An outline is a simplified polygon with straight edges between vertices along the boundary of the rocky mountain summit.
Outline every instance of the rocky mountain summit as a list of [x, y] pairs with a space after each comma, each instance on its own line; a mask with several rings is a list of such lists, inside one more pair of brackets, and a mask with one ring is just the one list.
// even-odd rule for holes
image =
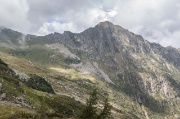
[[[148, 111], [149, 117], [145, 110], [146, 118], [155, 118], [152, 113], [164, 113], [167, 118], [175, 118], [179, 116], [180, 110], [180, 54], [179, 49], [171, 47], [164, 47], [156, 43], [151, 43], [143, 38], [142, 36], [135, 34], [119, 26], [107, 21], [98, 24], [94, 27], [88, 29], [80, 33], [73, 33], [69, 31], [65, 31], [63, 34], [55, 33], [44, 36], [27, 35], [8, 29], [1, 29], [0, 34], [0, 46], [9, 49], [8, 53], [14, 56], [22, 57], [31, 61], [38, 61], [44, 64], [73, 68], [80, 73], [95, 77], [97, 82], [103, 82], [107, 87], [111, 89], [112, 94], [109, 95], [112, 102], [121, 106], [120, 101], [125, 100], [121, 95], [129, 97], [132, 103], [132, 108], [127, 100], [127, 102], [124, 108], [133, 113], [134, 105], [139, 104], [143, 104]], [[99, 87], [100, 89], [105, 90], [105, 88]], [[63, 70], [61, 73], [68, 72]], [[66, 83], [61, 82], [63, 86]], [[58, 68], [50, 68], [54, 70]], [[8, 51], [3, 49], [6, 53]]]
[[[129, 79], [129, 81], [126, 78], [124, 82], [127, 86], [132, 84], [128, 82], [134, 82], [133, 85], [137, 84], [137, 87], [141, 87], [139, 91], [152, 95], [159, 93], [163, 96], [168, 97], [179, 97], [179, 83], [178, 85], [179, 80], [178, 75], [179, 77], [180, 61], [180, 54], [176, 48], [170, 47], [163, 47], [160, 45], [155, 43], [151, 43], [146, 40], [141, 36], [130, 32], [126, 30], [119, 26], [113, 24], [107, 21], [98, 24], [94, 28], [90, 28], [86, 30], [81, 33], [75, 34], [67, 31], [62, 34], [56, 33], [45, 36], [46, 38], [54, 44], [64, 44], [67, 48], [71, 50], [71, 52], [77, 56], [80, 51], [86, 53], [89, 58], [85, 63], [92, 62], [91, 65], [93, 65], [94, 69], [97, 69], [96, 65], [103, 68], [103, 72], [108, 75], [110, 82], [114, 82], [114, 84], [123, 83], [123, 77], [134, 75], [138, 78], [135, 79]], [[129, 87], [135, 87], [134, 86]]]

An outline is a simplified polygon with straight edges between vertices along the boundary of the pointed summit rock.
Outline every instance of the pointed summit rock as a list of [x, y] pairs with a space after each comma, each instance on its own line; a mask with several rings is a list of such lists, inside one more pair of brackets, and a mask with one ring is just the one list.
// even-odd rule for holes
[[103, 21], [105, 22], [99, 22], [101, 23], [97, 24], [97, 26], [108, 27], [114, 26], [114, 24], [108, 21]]

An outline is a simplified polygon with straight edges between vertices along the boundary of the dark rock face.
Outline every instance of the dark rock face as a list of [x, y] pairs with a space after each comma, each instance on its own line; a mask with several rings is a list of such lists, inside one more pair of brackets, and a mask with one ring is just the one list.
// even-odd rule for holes
[[[179, 57], [180, 59], [180, 54], [178, 50], [174, 48], [170, 47], [165, 48], [160, 45], [155, 43], [151, 43], [143, 39], [143, 37], [139, 35], [136, 35], [126, 30], [119, 26], [113, 24], [107, 21], [105, 22], [100, 23], [93, 28], [90, 28], [81, 33], [75, 34], [68, 31], [66, 31], [62, 34], [56, 33], [45, 36], [54, 43], [60, 43], [64, 44], [70, 48], [75, 49], [79, 49], [85, 51], [95, 59], [102, 59], [106, 57], [107, 56], [113, 56], [113, 58], [115, 54], [130, 55], [134, 53], [136, 53], [152, 55], [156, 54], [162, 56], [166, 61], [175, 65], [178, 67], [180, 66], [180, 62]], [[123, 56], [121, 57], [125, 57], [127, 56]]]
[[[62, 34], [56, 33], [45, 36], [54, 43], [58, 43], [63, 44], [69, 48], [73, 52], [76, 54], [77, 49], [87, 53], [90, 58], [89, 60], [93, 60], [95, 62], [101, 62], [101, 64], [97, 64], [103, 68], [103, 70], [110, 78], [116, 85], [121, 86], [123, 82], [125, 86], [124, 90], [128, 93], [134, 95], [138, 92], [140, 93], [144, 93], [149, 95], [160, 92], [165, 96], [171, 97], [171, 96], [175, 97], [179, 94], [175, 91], [174, 85], [171, 85], [169, 78], [161, 76], [163, 75], [170, 74], [171, 80], [173, 80], [177, 87], [179, 81], [177, 72], [179, 71], [180, 67], [180, 54], [178, 50], [174, 48], [170, 47], [163, 47], [160, 45], [155, 43], [151, 43], [145, 40], [142, 36], [134, 34], [123, 28], [106, 21], [107, 22], [102, 22], [97, 25], [93, 28], [90, 28], [80, 33], [75, 34], [67, 31]], [[130, 87], [133, 89], [128, 91], [125, 87]], [[138, 90], [134, 93], [133, 90]], [[159, 86], [153, 86], [157, 84]]]

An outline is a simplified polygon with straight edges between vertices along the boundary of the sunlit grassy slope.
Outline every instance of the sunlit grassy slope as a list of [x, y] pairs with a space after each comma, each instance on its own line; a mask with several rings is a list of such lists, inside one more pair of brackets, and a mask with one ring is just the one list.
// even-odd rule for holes
[[[113, 89], [107, 87], [109, 86], [100, 80], [97, 80], [95, 77], [88, 74], [84, 74], [79, 72], [73, 68], [67, 67], [63, 65], [64, 64], [58, 66], [53, 64], [44, 64], [38, 63], [39, 61], [32, 60], [32, 58], [30, 62], [27, 57], [18, 56], [14, 55], [8, 51], [3, 51], [5, 52], [0, 52], [0, 57], [5, 61], [6, 61], [11, 68], [27, 74], [36, 74], [43, 77], [47, 77], [48, 82], [51, 84], [55, 91], [58, 95], [65, 95], [60, 97], [68, 96], [64, 101], [62, 100], [58, 100], [63, 103], [66, 100], [70, 102], [66, 102], [68, 107], [68, 103], [73, 103], [74, 106], [74, 99], [78, 100], [84, 103], [88, 97], [88, 93], [94, 88], [92, 87], [97, 87], [101, 90], [100, 91], [102, 97], [108, 94], [110, 99], [114, 102], [112, 99], [113, 99], [115, 95], [119, 93], [120, 92], [114, 92], [112, 91]], [[49, 100], [53, 101], [56, 96], [56, 95], [52, 96], [50, 96], [46, 93], [41, 92], [30, 88], [26, 86], [19, 88], [19, 84], [17, 82], [17, 85], [11, 84], [12, 81], [8, 82], [6, 82], [7, 86], [12, 86], [8, 88], [7, 89], [14, 94], [17, 94], [17, 96], [21, 96], [23, 94], [24, 90], [27, 92], [26, 99], [30, 101], [30, 105], [31, 103], [34, 107], [39, 108], [40, 103], [41, 105], [42, 97], [44, 96]], [[125, 109], [123, 109], [122, 105], [127, 105], [122, 103], [120, 101], [119, 105], [112, 103], [115, 109], [118, 110], [123, 110], [119, 112], [116, 111], [112, 113], [117, 117], [121, 115], [122, 119], [128, 116], [129, 118], [133, 115], [127, 112], [129, 111]], [[54, 111], [53, 106], [50, 106], [52, 105], [47, 103], [46, 109], [47, 107], [49, 110], [53, 110], [53, 114], [59, 112], [55, 110]], [[36, 109], [34, 113], [33, 110], [29, 110], [33, 115], [37, 116]], [[16, 88], [20, 90], [19, 92], [12, 90]], [[18, 109], [21, 114], [21, 108], [17, 108], [17, 111]], [[125, 98], [123, 95], [121, 100], [124, 100]], [[127, 98], [126, 100], [132, 101], [131, 100]], [[72, 109], [74, 108], [70, 107], [68, 108]], [[69, 97], [74, 97], [72, 98], [68, 98]], [[29, 111], [27, 110], [28, 115]], [[31, 100], [33, 97], [33, 101]], [[80, 110], [79, 108], [77, 111]], [[17, 79], [12, 79], [15, 80]], [[126, 107], [129, 108], [131, 107]], [[74, 114], [69, 114], [72, 115]]]
[[3, 87], [1, 91], [1, 93], [2, 93], [6, 94], [6, 98], [1, 101], [0, 102], [0, 110], [1, 108], [0, 114], [0, 118], [3, 119], [8, 119], [29, 118], [38, 118], [42, 116], [42, 114], [44, 114], [46, 118], [52, 118], [56, 117], [60, 118], [67, 117], [74, 117], [82, 108], [82, 104], [69, 97], [61, 95], [51, 94], [41, 91], [36, 90], [29, 87], [28, 88], [27, 82], [23, 79], [19, 79], [19, 77], [14, 74], [13, 70], [10, 69], [7, 64], [2, 61], [0, 61], [0, 83], [1, 83]]

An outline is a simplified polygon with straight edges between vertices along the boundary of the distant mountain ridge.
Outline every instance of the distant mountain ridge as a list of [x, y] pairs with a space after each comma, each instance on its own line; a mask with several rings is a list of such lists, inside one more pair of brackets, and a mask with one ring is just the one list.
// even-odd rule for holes
[[[142, 36], [133, 33], [123, 28], [108, 21], [106, 21], [98, 24], [94, 27], [88, 29], [80, 33], [73, 33], [69, 31], [65, 31], [63, 34], [57, 33], [50, 34], [45, 36], [25, 35], [21, 33], [8, 29], [2, 29], [0, 32], [0, 46], [5, 47], [12, 49], [13, 50], [9, 53], [15, 56], [25, 57], [29, 60], [34, 59], [38, 60], [41, 59], [37, 56], [32, 56], [32, 54], [38, 52], [34, 50], [40, 50], [45, 52], [50, 64], [52, 63], [65, 66], [73, 67], [78, 71], [82, 73], [86, 73], [96, 77], [99, 80], [104, 82], [116, 92], [120, 91], [131, 97], [133, 101], [137, 101], [142, 102], [145, 107], [152, 111], [156, 112], [165, 113], [167, 111], [166, 108], [171, 107], [170, 110], [177, 114], [180, 104], [179, 100], [180, 98], [180, 50], [172, 47], [164, 47], [160, 45], [155, 43], [151, 43], [143, 38]], [[118, 100], [120, 95], [118, 94], [111, 99], [113, 100]], [[61, 64], [61, 59], [64, 64]]]

